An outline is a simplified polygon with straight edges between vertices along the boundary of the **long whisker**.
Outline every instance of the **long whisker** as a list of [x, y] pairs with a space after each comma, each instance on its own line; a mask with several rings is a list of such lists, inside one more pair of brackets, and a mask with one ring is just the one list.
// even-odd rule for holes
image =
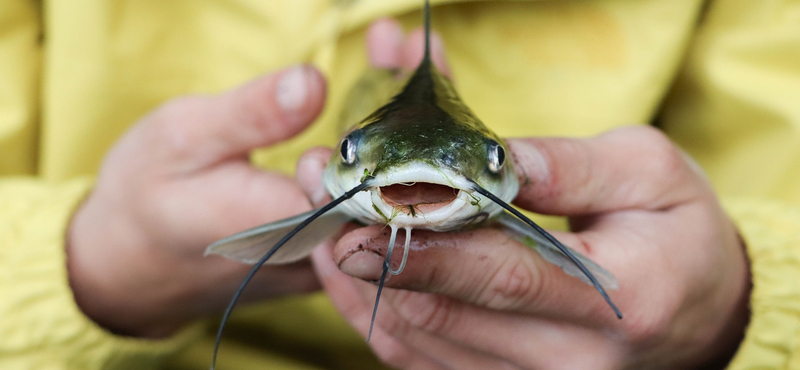
[[370, 186], [372, 182], [373, 177], [368, 177], [360, 184], [334, 200], [328, 203], [301, 223], [274, 245], [259, 261], [255, 263], [234, 294], [222, 317], [216, 336], [210, 369], [214, 370], [223, 331], [231, 313], [240, 296], [244, 289], [264, 263], [276, 253], [280, 248], [300, 231], [316, 219], [346, 200], [351, 198], [356, 194]]
[[605, 290], [589, 270], [585, 267], [583, 263], [574, 256], [567, 247], [546, 231], [534, 222], [513, 207], [508, 204], [473, 181], [473, 189], [480, 194], [485, 196], [505, 209], [530, 226], [552, 243], [575, 264], [592, 283], [596, 290], [600, 293], [619, 319], [622, 319], [623, 315], [607, 294]]
[[392, 231], [389, 243], [388, 248], [387, 254], [383, 264], [383, 269], [373, 309], [370, 326], [368, 334], [367, 343], [371, 339], [371, 335], [373, 330], [375, 320], [378, 306], [380, 298], [387, 274], [390, 270], [390, 263], [393, 250], [396, 239], [397, 230], [398, 230], [397, 226], [393, 225], [389, 225]]

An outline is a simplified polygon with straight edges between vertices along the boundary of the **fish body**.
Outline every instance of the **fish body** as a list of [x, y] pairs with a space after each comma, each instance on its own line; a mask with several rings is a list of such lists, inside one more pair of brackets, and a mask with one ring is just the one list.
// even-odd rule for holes
[[[508, 204], [517, 194], [520, 185], [512, 164], [506, 160], [506, 143], [478, 119], [459, 97], [450, 80], [437, 70], [430, 57], [430, 7], [425, 1], [425, 51], [422, 61], [399, 92], [384, 105], [348, 129], [343, 136], [323, 172], [323, 183], [334, 200], [320, 208], [286, 219], [249, 229], [215, 242], [207, 248], [206, 254], [216, 254], [254, 265], [230, 302], [218, 331], [213, 357], [215, 362], [223, 328], [241, 292], [261, 265], [293, 262], [308, 256], [315, 247], [338, 232], [346, 222], [357, 221], [366, 224], [383, 224], [389, 226], [392, 232], [376, 299], [373, 323], [386, 273], [399, 274], [406, 264], [412, 228], [444, 232], [495, 222], [504, 227], [548, 261], [557, 265], [565, 272], [595, 287], [620, 319], [621, 314], [603, 289], [618, 289], [615, 277], [601, 267], [562, 244], [539, 226]], [[405, 229], [406, 235], [401, 266], [395, 270], [390, 267], [397, 229]]]

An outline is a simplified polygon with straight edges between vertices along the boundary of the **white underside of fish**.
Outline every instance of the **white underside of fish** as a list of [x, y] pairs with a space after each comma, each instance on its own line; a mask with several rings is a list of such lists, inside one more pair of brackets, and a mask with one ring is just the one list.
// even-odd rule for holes
[[[502, 210], [498, 205], [473, 192], [471, 182], [448, 168], [435, 167], [425, 162], [411, 162], [405, 166], [375, 175], [370, 187], [339, 206], [343, 211], [354, 219], [367, 223], [385, 224], [402, 228], [410, 227], [439, 231], [448, 231], [456, 229], [494, 217]], [[452, 188], [454, 198], [448, 202], [429, 203], [423, 199], [399, 203], [383, 194], [383, 190], [393, 185], [414, 186], [419, 184], [433, 184]], [[333, 171], [326, 171], [325, 176], [327, 189], [335, 198], [359, 183], [360, 179], [336, 178], [337, 173]], [[499, 198], [509, 201], [515, 197], [518, 190], [518, 184], [515, 178], [510, 180], [493, 189]]]

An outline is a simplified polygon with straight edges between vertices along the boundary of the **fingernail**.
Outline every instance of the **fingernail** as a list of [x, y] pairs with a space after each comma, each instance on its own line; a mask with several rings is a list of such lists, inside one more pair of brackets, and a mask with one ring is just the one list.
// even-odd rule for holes
[[382, 268], [384, 257], [368, 249], [358, 248], [359, 250], [348, 252], [343, 259], [338, 262], [339, 269], [343, 272], [354, 277], [369, 281], [374, 281], [380, 279], [382, 272]]
[[303, 65], [299, 65], [286, 70], [282, 73], [278, 82], [277, 87], [276, 99], [279, 105], [282, 110], [290, 112], [298, 110], [303, 107], [307, 97], [310, 83], [310, 67]]

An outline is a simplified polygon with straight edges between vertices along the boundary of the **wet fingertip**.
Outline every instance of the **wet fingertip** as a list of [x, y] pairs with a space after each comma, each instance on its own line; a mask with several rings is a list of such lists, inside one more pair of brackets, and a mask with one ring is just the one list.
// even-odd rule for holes
[[379, 280], [382, 274], [382, 268], [384, 257], [372, 251], [359, 246], [345, 254], [337, 263], [340, 270], [349, 275], [367, 281], [375, 281]]
[[405, 36], [401, 25], [395, 20], [391, 18], [382, 18], [372, 23], [368, 29], [366, 39], [368, 53], [370, 62], [373, 67], [391, 69], [396, 69], [400, 68], [402, 63], [401, 52], [403, 43]]

